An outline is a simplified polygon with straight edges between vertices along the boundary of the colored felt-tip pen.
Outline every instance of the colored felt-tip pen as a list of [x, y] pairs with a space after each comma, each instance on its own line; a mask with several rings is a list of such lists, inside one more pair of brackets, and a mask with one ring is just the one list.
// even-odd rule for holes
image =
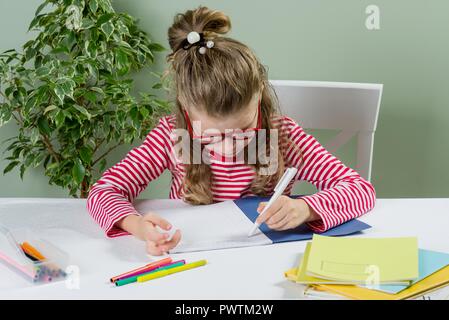
[[158, 268], [148, 272], [133, 276], [125, 278], [115, 281], [115, 285], [118, 286], [122, 286], [128, 284], [137, 282], [138, 277], [157, 272], [164, 270], [175, 268], [180, 266], [185, 265], [185, 260], [180, 260], [172, 263], [168, 265], [162, 266]]
[[138, 277], [136, 282], [144, 282], [155, 279], [179, 272], [180, 272], [203, 266], [207, 264], [207, 260], [200, 260], [195, 262], [194, 262], [177, 267], [152, 273]]

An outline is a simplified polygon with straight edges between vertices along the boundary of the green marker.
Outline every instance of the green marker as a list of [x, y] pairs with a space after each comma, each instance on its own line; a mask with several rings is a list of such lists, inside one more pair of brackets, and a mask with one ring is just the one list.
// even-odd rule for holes
[[181, 266], [185, 264], [185, 260], [181, 260], [173, 263], [169, 265], [160, 267], [151, 271], [134, 276], [115, 281], [115, 286], [121, 286], [132, 283], [137, 282], [138, 277], [153, 273], [155, 272], [173, 268]]

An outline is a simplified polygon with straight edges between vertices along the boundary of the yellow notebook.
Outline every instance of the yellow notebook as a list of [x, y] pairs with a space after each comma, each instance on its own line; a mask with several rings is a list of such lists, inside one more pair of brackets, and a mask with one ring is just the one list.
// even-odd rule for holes
[[[390, 294], [383, 292], [353, 285], [318, 284], [310, 284], [317, 289], [315, 290], [326, 291], [352, 299], [361, 300], [400, 300], [413, 298], [449, 285], [449, 266], [446, 266], [433, 274], [414, 284], [398, 294]], [[286, 278], [291, 281], [296, 282], [298, 272], [298, 268], [291, 268], [284, 273]]]
[[284, 275], [288, 280], [296, 282], [297, 274], [297, 268], [292, 268], [290, 269], [285, 272], [284, 271]]
[[363, 300], [399, 300], [413, 298], [421, 295], [427, 292], [433, 291], [442, 287], [449, 285], [449, 266], [446, 266], [433, 274], [416, 283], [397, 294], [390, 294], [357, 286], [353, 285], [335, 285], [321, 284], [316, 286], [318, 290], [323, 290], [341, 295], [352, 299]]
[[342, 237], [329, 237], [314, 234], [306, 268], [306, 274], [309, 276], [357, 284], [377, 283], [386, 284], [409, 284], [410, 281], [418, 277], [418, 247], [417, 238], [413, 237], [393, 238], [364, 238]]

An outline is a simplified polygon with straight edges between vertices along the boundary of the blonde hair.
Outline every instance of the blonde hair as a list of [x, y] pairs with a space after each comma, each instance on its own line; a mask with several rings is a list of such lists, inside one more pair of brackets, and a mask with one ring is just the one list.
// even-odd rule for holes
[[[225, 117], [237, 112], [248, 105], [255, 94], [263, 88], [261, 102], [262, 128], [267, 130], [266, 138], [267, 154], [269, 154], [270, 139], [269, 130], [273, 128], [272, 120], [274, 116], [279, 115], [278, 101], [274, 91], [268, 81], [266, 69], [248, 47], [237, 40], [224, 36], [231, 28], [230, 18], [220, 11], [201, 6], [196, 9], [175, 16], [173, 24], [168, 30], [169, 43], [172, 51], [167, 57], [170, 68], [166, 71], [172, 78], [176, 95], [176, 116], [177, 128], [188, 129], [182, 107], [193, 106], [213, 117]], [[186, 201], [193, 204], [209, 204], [213, 202], [211, 187], [212, 174], [209, 165], [204, 163], [196, 164], [191, 161], [185, 167], [185, 177], [181, 192]], [[286, 143], [280, 143], [281, 135], [279, 133], [279, 147], [276, 173], [272, 175], [261, 175], [260, 170], [263, 166], [258, 161], [253, 165], [256, 175], [249, 190], [254, 194], [262, 196], [266, 195], [266, 187], [277, 183], [284, 170], [283, 147]], [[213, 48], [207, 49], [205, 54], [201, 54], [196, 46], [186, 49], [181, 48], [187, 36], [192, 30], [203, 34], [205, 40], [213, 40], [214, 44]]]

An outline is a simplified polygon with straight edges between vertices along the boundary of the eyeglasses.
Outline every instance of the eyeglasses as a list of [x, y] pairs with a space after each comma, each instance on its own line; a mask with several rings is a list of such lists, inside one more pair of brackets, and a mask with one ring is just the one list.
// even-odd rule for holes
[[201, 135], [194, 135], [192, 124], [187, 112], [186, 109], [183, 108], [184, 115], [189, 133], [193, 140], [198, 141], [202, 144], [214, 144], [220, 142], [226, 138], [230, 138], [234, 141], [235, 140], [242, 140], [249, 139], [253, 138], [256, 132], [262, 129], [261, 99], [259, 97], [257, 112], [257, 126], [254, 128], [249, 128], [242, 130], [238, 129], [234, 130], [229, 130], [227, 129], [225, 133], [217, 132], [206, 133]]

